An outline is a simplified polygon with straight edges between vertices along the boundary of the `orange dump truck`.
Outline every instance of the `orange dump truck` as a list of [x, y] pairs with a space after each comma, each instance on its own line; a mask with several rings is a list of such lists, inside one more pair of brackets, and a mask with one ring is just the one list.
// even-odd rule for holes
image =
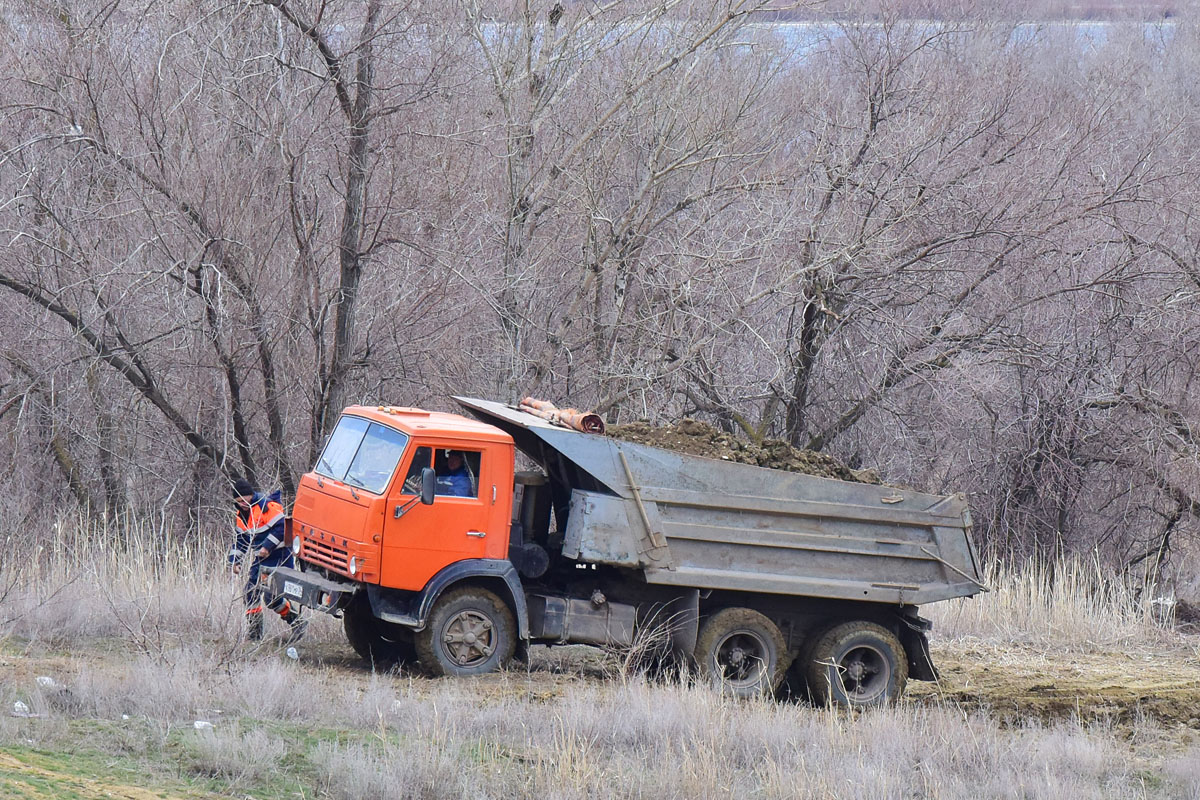
[[[974, 594], [982, 588], [965, 499], [797, 474], [687, 455], [564, 428], [515, 407], [482, 400], [455, 398], [474, 418], [401, 407], [350, 407], [344, 411], [314, 469], [302, 478], [294, 506], [291, 532], [300, 569], [277, 569], [268, 577], [275, 592], [341, 618], [355, 652], [377, 664], [411, 662], [434, 675], [471, 675], [497, 670], [531, 643], [630, 646], [642, 630], [660, 630], [665, 647], [738, 696], [776, 692], [784, 680], [805, 685], [816, 698], [854, 706], [881, 703], [900, 694], [907, 678], [935, 678], [919, 604]], [[518, 450], [535, 469], [518, 472]]]

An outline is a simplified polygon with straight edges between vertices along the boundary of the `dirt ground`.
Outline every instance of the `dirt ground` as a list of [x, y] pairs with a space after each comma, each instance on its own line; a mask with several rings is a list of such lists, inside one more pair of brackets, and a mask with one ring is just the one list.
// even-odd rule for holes
[[607, 430], [608, 435], [626, 441], [654, 446], [694, 455], [849, 481], [878, 484], [882, 481], [874, 470], [852, 470], [828, 454], [796, 448], [784, 441], [765, 439], [758, 443], [741, 440], [702, 421], [685, 419], [673, 425], [658, 427], [643, 421], [611, 426]]
[[938, 683], [910, 682], [907, 696], [915, 703], [949, 701], [971, 710], [985, 710], [1005, 723], [1018, 724], [1031, 719], [1046, 722], [1076, 718], [1084, 722], [1107, 722], [1122, 726], [1143, 720], [1154, 720], [1165, 727], [1189, 731], [1193, 740], [1200, 738], [1200, 637], [1185, 637], [1178, 648], [1154, 650], [1136, 649], [1125, 652], [1101, 652], [1079, 653], [1037, 650], [1018, 646], [999, 646], [970, 641], [934, 643], [932, 656], [942, 675]]
[[[1153, 721], [1180, 734], [1183, 743], [1200, 742], [1200, 637], [1186, 637], [1177, 648], [1128, 652], [1075, 652], [1038, 650], [1015, 645], [1002, 647], [977, 641], [938, 642], [933, 645], [933, 658], [941, 673], [938, 683], [910, 681], [904, 702], [918, 705], [940, 703], [991, 714], [1004, 724], [1047, 723], [1072, 720], [1128, 726], [1140, 721]], [[618, 656], [585, 646], [549, 647], [532, 647], [529, 667], [517, 664], [504, 676], [484, 676], [474, 682], [478, 692], [517, 695], [538, 702], [551, 702], [577, 682], [619, 680], [623, 668]], [[346, 645], [324, 644], [303, 653], [302, 659], [325, 671], [332, 686], [344, 686], [347, 681], [368, 681], [369, 672]]]
[[[909, 681], [904, 702], [914, 704], [952, 704], [968, 711], [985, 711], [1004, 724], [1051, 723], [1075, 719], [1124, 726], [1150, 720], [1178, 733], [1184, 745], [1200, 741], [1200, 636], [1184, 636], [1177, 647], [1150, 650], [1140, 648], [1124, 652], [1073, 652], [1035, 649], [1016, 645], [1001, 646], [976, 640], [934, 641], [933, 658], [941, 673], [938, 683]], [[620, 656], [585, 646], [532, 647], [529, 666], [516, 664], [506, 673], [471, 680], [471, 691], [518, 696], [536, 702], [551, 702], [580, 682], [620, 680], [622, 669]], [[301, 663], [311, 666], [335, 692], [357, 684], [364, 689], [370, 684], [371, 670], [342, 642], [319, 642], [300, 649]], [[80, 666], [79, 657], [23, 655], [0, 658], [0, 666], [32, 681], [35, 675], [52, 674], [64, 678]], [[119, 654], [94, 650], [86, 660], [89, 670], [122, 670]], [[413, 686], [434, 688], [439, 684], [400, 668], [397, 678], [416, 680]]]

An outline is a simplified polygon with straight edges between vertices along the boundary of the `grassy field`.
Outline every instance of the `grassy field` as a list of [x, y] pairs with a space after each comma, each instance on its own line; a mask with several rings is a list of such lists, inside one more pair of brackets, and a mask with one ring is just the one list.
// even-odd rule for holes
[[121, 546], [102, 534], [78, 538], [66, 527], [60, 539], [17, 567], [15, 558], [0, 573], [0, 798], [659, 798], [759, 797], [764, 798], [1200, 798], [1200, 640], [1173, 630], [1138, 593], [1099, 586], [1091, 567], [1062, 565], [1054, 591], [1037, 569], [990, 576], [994, 591], [975, 600], [929, 608], [936, 616], [934, 653], [943, 673], [939, 684], [915, 684], [897, 707], [855, 714], [784, 701], [735, 702], [687, 681], [655, 681], [624, 669], [620, 655], [581, 648], [533, 649], [530, 665], [474, 680], [430, 680], [404, 672], [377, 674], [354, 657], [334, 619], [318, 618], [295, 659], [288, 658], [278, 622], [258, 647], [243, 642], [235, 586], [219, 569], [219, 554], [195, 551], [150, 532], [126, 532]]

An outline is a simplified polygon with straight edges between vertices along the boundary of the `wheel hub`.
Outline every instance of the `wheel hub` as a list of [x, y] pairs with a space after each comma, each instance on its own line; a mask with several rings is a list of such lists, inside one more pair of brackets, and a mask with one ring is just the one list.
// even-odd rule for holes
[[729, 633], [719, 644], [715, 653], [717, 671], [725, 681], [735, 686], [748, 686], [759, 681], [761, 671], [766, 668], [769, 651], [767, 644], [751, 631], [742, 630]]
[[887, 690], [891, 677], [891, 671], [885, 656], [875, 648], [868, 645], [860, 645], [846, 652], [838, 663], [840, 677], [846, 696], [857, 702], [870, 702]]
[[493, 622], [481, 613], [470, 610], [464, 610], [449, 619], [444, 629], [443, 641], [446, 653], [460, 667], [470, 667], [486, 661], [495, 650]]

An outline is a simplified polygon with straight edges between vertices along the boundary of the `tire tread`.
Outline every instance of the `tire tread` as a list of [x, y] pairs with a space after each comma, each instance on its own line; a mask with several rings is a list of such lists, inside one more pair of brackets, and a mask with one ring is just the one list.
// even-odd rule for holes
[[698, 636], [694, 654], [701, 673], [714, 682], [718, 681], [718, 676], [710, 669], [710, 656], [720, 640], [731, 631], [741, 629], [756, 630], [770, 640], [775, 652], [775, 656], [768, 686], [760, 686], [757, 691], [740, 692], [722, 684], [727, 691], [740, 695], [773, 694], [781, 684], [790, 660], [784, 637], [777, 625], [762, 613], [746, 607], [728, 607], [718, 611], [702, 623]]
[[850, 704], [843, 698], [839, 698], [829, 679], [829, 663], [843, 642], [862, 634], [868, 634], [874, 637], [891, 652], [893, 676], [890, 682], [894, 688], [884, 693], [880, 698], [863, 705], [881, 705], [893, 702], [902, 694], [908, 678], [908, 662], [906, 652], [894, 633], [878, 623], [866, 620], [854, 620], [831, 626], [812, 638], [811, 643], [802, 648], [805, 661], [803, 665], [807, 677], [808, 688], [814, 703], [824, 706], [832, 701], [840, 705]]

